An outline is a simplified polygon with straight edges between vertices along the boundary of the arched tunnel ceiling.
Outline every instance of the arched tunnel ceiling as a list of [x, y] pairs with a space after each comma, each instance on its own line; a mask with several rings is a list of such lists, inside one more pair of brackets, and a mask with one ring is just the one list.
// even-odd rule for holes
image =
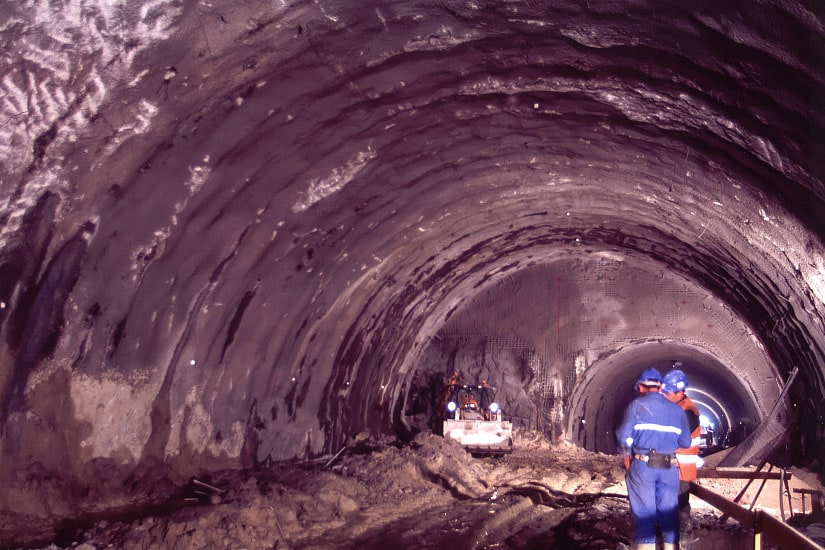
[[[573, 431], [578, 404], [627, 400], [633, 373], [650, 363], [707, 358], [693, 366], [696, 387], [737, 388], [737, 415], [764, 415], [793, 367], [801, 368], [785, 409], [806, 420], [792, 425], [800, 461], [822, 450], [825, 281], [823, 154], [823, 13], [809, 2], [714, 3], [610, 2], [336, 2], [84, 3], [68, 0], [48, 6], [24, 2], [5, 6], [2, 94], [2, 253], [0, 260], [2, 441], [6, 473], [31, 462], [78, 477], [102, 460], [124, 469], [158, 459], [183, 472], [327, 453], [356, 431], [402, 432], [414, 429], [426, 393], [454, 365], [473, 375], [497, 376], [515, 407], [558, 436]], [[482, 333], [527, 344], [531, 353], [478, 363], [476, 352], [462, 345]], [[617, 382], [604, 394], [608, 375]]]

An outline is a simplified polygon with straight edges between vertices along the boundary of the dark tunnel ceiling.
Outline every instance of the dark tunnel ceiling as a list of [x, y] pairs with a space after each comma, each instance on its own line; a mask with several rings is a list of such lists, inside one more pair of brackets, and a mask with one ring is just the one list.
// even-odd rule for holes
[[452, 366], [495, 377], [515, 409], [555, 436], [577, 438], [571, 417], [580, 414], [613, 416], [643, 362], [706, 358], [691, 368], [696, 386], [729, 392], [733, 415], [764, 416], [794, 365], [801, 369], [785, 408], [806, 421], [792, 425], [799, 460], [823, 450], [823, 313], [825, 309], [823, 146], [823, 21], [821, 9], [808, 2], [666, 3], [658, 2], [369, 2], [218, 2], [181, 6], [161, 1], [127, 10], [101, 0], [92, 7], [38, 13], [30, 5], [5, 6], [3, 69], [2, 255], [0, 259], [2, 440], [6, 473], [27, 461], [78, 472], [98, 458], [126, 468], [157, 458], [184, 472], [331, 452], [356, 431], [403, 432], [417, 428], [426, 394]]

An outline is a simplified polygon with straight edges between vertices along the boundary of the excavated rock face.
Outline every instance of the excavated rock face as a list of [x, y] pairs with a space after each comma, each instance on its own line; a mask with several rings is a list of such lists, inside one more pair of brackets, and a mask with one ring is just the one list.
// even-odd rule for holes
[[[433, 399], [446, 374], [457, 368], [468, 383], [487, 379], [512, 421], [598, 451], [613, 451], [612, 430], [642, 368], [682, 365], [705, 412], [723, 433], [742, 422], [753, 427], [769, 414], [794, 366], [800, 369], [778, 411], [791, 433], [793, 460], [803, 463], [825, 454], [823, 389], [825, 289], [824, 38], [822, 9], [809, 2], [771, 1], [722, 3], [477, 1], [407, 2], [371, 1], [152, 3], [62, 1], [47, 7], [19, 2], [4, 8], [1, 93], [0, 392], [0, 476], [8, 487], [0, 506], [21, 511], [22, 495], [46, 493], [51, 513], [71, 509], [76, 500], [110, 497], [118, 481], [148, 470], [179, 478], [196, 472], [332, 453], [356, 432], [411, 434], [436, 425]], [[39, 514], [43, 501], [31, 500], [23, 508]]]

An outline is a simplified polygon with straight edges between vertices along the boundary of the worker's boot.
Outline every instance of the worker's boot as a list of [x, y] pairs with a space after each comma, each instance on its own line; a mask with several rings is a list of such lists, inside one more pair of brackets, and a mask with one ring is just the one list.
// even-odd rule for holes
[[691, 509], [689, 503], [687, 505], [681, 508], [679, 513], [680, 519], [680, 542], [682, 542], [684, 547], [690, 547], [688, 546], [684, 546], [695, 542], [692, 518], [691, 517]]

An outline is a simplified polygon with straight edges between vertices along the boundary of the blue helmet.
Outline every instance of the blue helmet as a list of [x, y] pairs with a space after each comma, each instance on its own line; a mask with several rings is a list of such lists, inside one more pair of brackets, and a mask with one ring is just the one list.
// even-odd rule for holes
[[659, 371], [654, 368], [649, 368], [642, 372], [635, 384], [634, 387], [640, 385], [660, 387], [662, 383], [662, 377]]
[[673, 393], [686, 390], [688, 387], [688, 381], [685, 373], [681, 370], [676, 369], [668, 372], [663, 378], [662, 389], [663, 393]]

